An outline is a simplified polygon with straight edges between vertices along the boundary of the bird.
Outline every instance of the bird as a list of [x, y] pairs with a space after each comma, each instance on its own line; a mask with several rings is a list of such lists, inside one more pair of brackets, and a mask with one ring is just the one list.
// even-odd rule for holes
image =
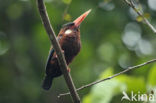
[[[61, 47], [63, 54], [64, 54], [67, 65], [69, 65], [77, 54], [80, 52], [81, 45], [80, 34], [80, 25], [82, 22], [87, 16], [90, 13], [91, 9], [84, 13], [72, 22], [70, 22], [66, 24], [63, 25], [57, 37], [57, 39]], [[42, 88], [45, 90], [49, 90], [51, 88], [53, 79], [62, 75], [62, 73], [58, 62], [58, 58], [56, 53], [54, 49], [51, 46], [45, 70], [45, 77], [43, 81]], [[68, 72], [70, 72], [70, 68], [68, 66]]]

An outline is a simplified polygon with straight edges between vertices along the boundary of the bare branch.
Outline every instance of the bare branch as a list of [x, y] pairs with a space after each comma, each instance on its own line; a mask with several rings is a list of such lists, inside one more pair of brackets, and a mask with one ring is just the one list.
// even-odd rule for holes
[[43, 23], [47, 33], [53, 46], [54, 50], [55, 50], [58, 57], [59, 64], [62, 72], [64, 75], [64, 77], [68, 86], [70, 93], [74, 102], [75, 103], [80, 103], [80, 99], [75, 87], [70, 74], [67, 70], [68, 67], [67, 66], [63, 53], [61, 52], [61, 48], [57, 40], [53, 29], [50, 23], [50, 22], [45, 6], [43, 0], [37, 0], [38, 6], [38, 7], [42, 21], [42, 23]]
[[124, 0], [136, 13], [140, 16], [150, 29], [155, 33], [156, 33], [156, 30], [150, 22], [144, 17], [142, 13], [138, 10], [137, 9], [134, 4], [132, 0]]
[[[108, 77], [101, 80], [98, 80], [88, 84], [80, 87], [81, 88], [76, 89], [77, 91], [81, 90], [85, 88], [87, 88], [94, 85], [102, 82], [108, 80], [113, 79], [113, 78], [118, 76], [131, 70], [133, 70], [146, 65], [152, 63], [156, 62], [156, 59], [151, 59], [153, 60], [150, 60], [141, 64], [135, 66], [129, 67], [126, 69], [118, 73], [113, 75], [113, 76]], [[61, 96], [65, 96], [70, 94], [68, 91], [67, 93], [63, 93], [58, 95], [59, 99]]]

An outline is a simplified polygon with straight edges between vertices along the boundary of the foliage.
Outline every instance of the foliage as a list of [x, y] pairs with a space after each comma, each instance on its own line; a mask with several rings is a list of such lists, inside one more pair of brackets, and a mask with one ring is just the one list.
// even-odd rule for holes
[[[146, 91], [146, 84], [144, 79], [141, 75], [141, 77], [137, 77], [126, 75], [120, 75], [120, 76], [115, 78], [111, 80], [106, 81], [98, 84], [92, 87], [90, 93], [84, 97], [83, 102], [84, 103], [109, 103], [113, 100], [112, 98], [116, 96], [120, 97], [116, 100], [120, 102], [123, 95], [118, 95], [120, 94], [124, 91], [125, 91], [129, 94], [131, 94], [131, 91], [135, 92], [133, 93], [138, 93], [138, 91], [141, 93], [145, 93]], [[101, 73], [100, 79], [106, 78], [107, 77], [113, 75], [113, 69], [111, 68], [106, 69], [102, 74]], [[153, 80], [156, 78], [150, 78]]]
[[[152, 31], [147, 26], [140, 22], [137, 22], [137, 14], [131, 9], [121, 0], [118, 1], [114, 0], [98, 0], [100, 1], [92, 0], [45, 0], [48, 13], [56, 34], [58, 33], [62, 25], [68, 21], [72, 21], [84, 12], [91, 8], [92, 11], [82, 24], [81, 27], [81, 34], [82, 48], [80, 53], [70, 65], [72, 78], [77, 87], [95, 80], [100, 79], [118, 72], [129, 66], [135, 65], [154, 58], [156, 57], [156, 42], [156, 38]], [[63, 78], [61, 77], [55, 79], [51, 90], [48, 92], [42, 91], [41, 84], [44, 76], [45, 66], [50, 46], [50, 42], [42, 24], [40, 19], [35, 0], [0, 0], [0, 103], [37, 103], [50, 102], [55, 103], [60, 102], [67, 103], [71, 103], [71, 100], [68, 96], [58, 100], [57, 96], [58, 94], [68, 90]], [[120, 102], [121, 100], [123, 90], [129, 91], [133, 90], [135, 91], [148, 92], [155, 89], [156, 85], [155, 79], [156, 65], [149, 65], [130, 72], [121, 76], [86, 89], [80, 92], [80, 96], [83, 98], [83, 102], [86, 103], [96, 102], [109, 103]], [[147, 1], [140, 1], [143, 8], [144, 13], [149, 15], [143, 15], [155, 24], [156, 20], [155, 9], [151, 2], [155, 3], [155, 1], [149, 0]], [[104, 91], [110, 93], [103, 93]]]

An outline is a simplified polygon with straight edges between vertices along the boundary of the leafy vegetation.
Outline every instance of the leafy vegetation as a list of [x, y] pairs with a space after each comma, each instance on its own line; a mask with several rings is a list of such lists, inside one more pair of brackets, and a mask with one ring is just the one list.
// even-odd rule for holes
[[[156, 57], [156, 35], [142, 22], [142, 18], [137, 15], [123, 0], [71, 0], [45, 0], [48, 13], [56, 34], [58, 33], [62, 25], [67, 22], [72, 21], [84, 12], [91, 8], [92, 11], [82, 24], [81, 27], [81, 32], [82, 48], [80, 53], [70, 65], [72, 77], [76, 86], [79, 87], [90, 82], [107, 77], [123, 70], [129, 66], [133, 66]], [[63, 103], [72, 103], [71, 98], [68, 96], [58, 99], [57, 95], [68, 90], [63, 77], [55, 78], [52, 88], [49, 92], [45, 92], [41, 87], [42, 81], [44, 76], [45, 66], [50, 46], [50, 42], [42, 24], [40, 19], [35, 0], [1, 0], [0, 3], [0, 102], [3, 103], [58, 103], [63, 101]], [[151, 64], [132, 71], [108, 81], [103, 82], [79, 92], [83, 103], [116, 103], [121, 102], [122, 92], [126, 91], [129, 95], [131, 91], [143, 93], [149, 93], [155, 90], [156, 86], [156, 64]], [[144, 12], [144, 16], [151, 21], [151, 23], [155, 25], [156, 21], [155, 6], [153, 6], [154, 2], [156, 4], [154, 0], [148, 0], [146, 1], [140, 1]], [[126, 103], [129, 101], [123, 101]]]

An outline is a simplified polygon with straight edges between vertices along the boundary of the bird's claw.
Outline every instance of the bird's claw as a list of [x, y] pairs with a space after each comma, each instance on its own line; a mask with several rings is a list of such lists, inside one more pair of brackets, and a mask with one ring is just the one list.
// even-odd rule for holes
[[64, 54], [64, 50], [61, 50], [63, 54]]
[[59, 56], [55, 55], [55, 59], [56, 58]]
[[69, 67], [68, 66], [67, 70], [69, 73], [71, 71]]
[[[62, 50], [61, 51], [64, 55], [64, 50]], [[55, 58], [57, 58], [58, 57], [56, 53]]]

